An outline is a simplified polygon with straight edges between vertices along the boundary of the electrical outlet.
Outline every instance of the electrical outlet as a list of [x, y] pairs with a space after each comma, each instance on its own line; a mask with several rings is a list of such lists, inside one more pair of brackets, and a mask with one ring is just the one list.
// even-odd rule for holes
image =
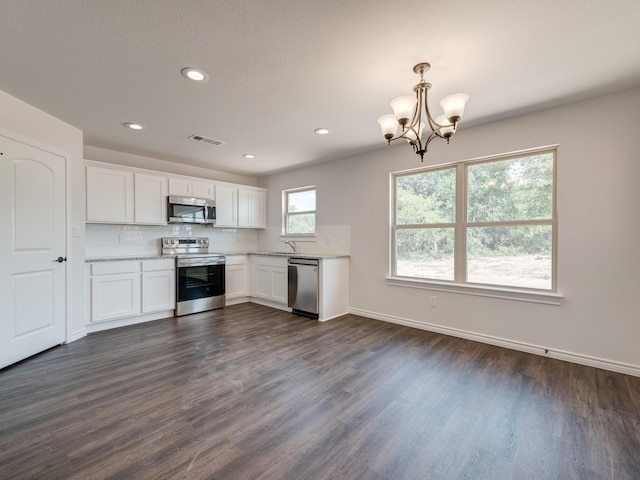
[[430, 299], [430, 306], [433, 307], [437, 307], [437, 296], [431, 296]]
[[120, 234], [118, 237], [118, 242], [121, 243], [125, 243], [126, 241], [126, 236], [124, 234]]

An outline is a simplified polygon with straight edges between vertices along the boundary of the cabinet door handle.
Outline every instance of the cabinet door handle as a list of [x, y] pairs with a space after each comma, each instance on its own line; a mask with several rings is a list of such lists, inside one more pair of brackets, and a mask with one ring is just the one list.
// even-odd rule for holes
[[68, 258], [60, 256], [59, 257], [51, 262], [55, 263], [59, 263], [66, 262]]

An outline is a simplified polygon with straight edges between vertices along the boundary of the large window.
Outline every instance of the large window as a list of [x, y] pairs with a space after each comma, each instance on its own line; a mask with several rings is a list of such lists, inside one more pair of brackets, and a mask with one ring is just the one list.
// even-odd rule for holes
[[286, 190], [283, 191], [283, 234], [288, 235], [307, 235], [315, 233], [316, 221], [316, 190], [315, 186], [311, 186], [301, 188]]
[[393, 276], [448, 282], [555, 291], [556, 252], [555, 175], [556, 149], [547, 149], [529, 152], [392, 174], [394, 197], [392, 225]]

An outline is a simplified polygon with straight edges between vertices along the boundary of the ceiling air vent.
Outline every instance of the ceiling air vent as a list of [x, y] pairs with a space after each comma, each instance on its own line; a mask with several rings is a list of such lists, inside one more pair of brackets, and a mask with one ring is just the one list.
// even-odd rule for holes
[[215, 146], [219, 146], [224, 144], [225, 142], [211, 138], [200, 135], [194, 134], [192, 134], [187, 138], [202, 142], [208, 143]]

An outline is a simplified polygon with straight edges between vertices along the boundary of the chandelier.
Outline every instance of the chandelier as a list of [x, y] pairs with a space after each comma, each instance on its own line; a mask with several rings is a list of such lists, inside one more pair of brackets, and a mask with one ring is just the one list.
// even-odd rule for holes
[[[390, 103], [395, 113], [381, 116], [378, 120], [385, 138], [389, 145], [392, 141], [402, 138], [406, 139], [413, 149], [415, 153], [419, 155], [422, 162], [430, 142], [437, 137], [448, 141], [457, 130], [457, 126], [463, 114], [465, 105], [469, 96], [463, 93], [452, 94], [442, 99], [439, 103], [445, 112], [434, 120], [429, 110], [428, 103], [428, 91], [432, 85], [424, 80], [424, 73], [430, 69], [430, 63], [423, 62], [413, 66], [413, 72], [420, 75], [420, 80], [413, 88], [415, 96], [407, 95], [395, 98]], [[431, 132], [427, 138], [423, 140], [423, 130], [428, 123]], [[402, 131], [396, 136], [399, 125]]]

